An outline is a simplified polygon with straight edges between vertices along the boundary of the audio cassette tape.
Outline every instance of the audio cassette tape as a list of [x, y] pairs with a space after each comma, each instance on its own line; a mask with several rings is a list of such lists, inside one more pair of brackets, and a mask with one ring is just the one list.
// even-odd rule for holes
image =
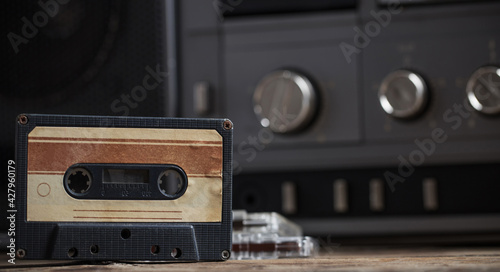
[[18, 116], [16, 133], [17, 193], [17, 212], [16, 253], [18, 258], [33, 259], [126, 260], [188, 261], [226, 260], [230, 257], [232, 226], [232, 122], [226, 119], [153, 118], [22, 114]]

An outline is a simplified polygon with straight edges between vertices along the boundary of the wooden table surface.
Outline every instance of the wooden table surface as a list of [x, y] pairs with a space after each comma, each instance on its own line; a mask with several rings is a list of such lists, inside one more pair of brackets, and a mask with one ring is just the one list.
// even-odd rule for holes
[[266, 260], [231, 260], [224, 262], [178, 263], [118, 263], [114, 262], [95, 264], [73, 262], [21, 261], [17, 260], [15, 266], [7, 263], [6, 257], [2, 257], [0, 269], [14, 271], [139, 271], [143, 272], [150, 271], [215, 271], [219, 272], [228, 271], [242, 272], [247, 271], [387, 271], [500, 271], [500, 247], [484, 247], [468, 248], [456, 247], [434, 248], [408, 247], [389, 248], [385, 247], [345, 247], [323, 250], [320, 255], [313, 258]]

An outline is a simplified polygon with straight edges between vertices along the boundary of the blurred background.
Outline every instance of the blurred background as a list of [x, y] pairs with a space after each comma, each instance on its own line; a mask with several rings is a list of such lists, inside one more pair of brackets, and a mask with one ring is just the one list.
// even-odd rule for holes
[[[500, 239], [500, 30], [500, 5], [499, 1], [407, 0], [320, 0], [308, 1], [218, 0], [152, 1], [124, 0], [48, 0], [44, 1], [9, 1], [2, 4], [2, 57], [0, 102], [1, 154], [3, 164], [15, 157], [15, 117], [22, 112], [37, 113], [185, 117], [228, 117], [234, 122], [234, 173], [233, 208], [251, 211], [277, 211], [302, 226], [306, 235], [321, 236], [343, 243], [498, 243]], [[5, 177], [1, 187], [3, 207], [7, 207], [7, 181]], [[2, 221], [1, 229], [7, 230], [7, 221]]]

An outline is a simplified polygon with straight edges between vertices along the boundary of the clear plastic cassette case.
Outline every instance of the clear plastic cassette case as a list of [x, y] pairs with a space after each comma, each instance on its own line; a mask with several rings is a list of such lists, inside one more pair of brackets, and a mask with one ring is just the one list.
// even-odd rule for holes
[[246, 213], [246, 211], [236, 210], [233, 213], [233, 241], [231, 258], [240, 260], [249, 259], [269, 259], [286, 258], [309, 257], [317, 255], [319, 249], [319, 245], [316, 239], [307, 236], [303, 236], [302, 230], [299, 226], [276, 213]]

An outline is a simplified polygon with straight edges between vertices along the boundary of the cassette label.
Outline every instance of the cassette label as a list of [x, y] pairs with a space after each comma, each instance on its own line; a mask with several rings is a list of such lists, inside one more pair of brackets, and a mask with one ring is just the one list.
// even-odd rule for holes
[[[28, 203], [27, 221], [128, 222], [220, 222], [222, 206], [222, 138], [216, 130], [197, 130], [171, 129], [104, 128], [68, 127], [36, 127], [28, 135]], [[107, 198], [104, 183], [98, 184], [94, 181], [88, 187], [101, 192], [101, 199], [95, 197], [91, 200], [83, 201], [68, 193], [63, 182], [65, 175], [76, 164], [119, 164], [123, 165], [136, 164], [135, 178], [140, 177], [140, 169], [137, 165], [176, 165], [182, 168], [189, 181], [183, 196], [175, 199], [150, 200], [152, 195], [161, 191], [158, 187], [150, 186], [141, 192], [141, 200], [130, 201], [130, 194], [140, 185], [132, 182], [119, 184], [115, 183], [112, 191], [127, 200], [119, 200], [111, 201]], [[125, 169], [109, 167], [101, 169], [109, 174], [115, 170], [115, 175], [124, 175]], [[80, 179], [85, 179], [84, 173], [75, 172], [75, 179], [82, 175]]]

